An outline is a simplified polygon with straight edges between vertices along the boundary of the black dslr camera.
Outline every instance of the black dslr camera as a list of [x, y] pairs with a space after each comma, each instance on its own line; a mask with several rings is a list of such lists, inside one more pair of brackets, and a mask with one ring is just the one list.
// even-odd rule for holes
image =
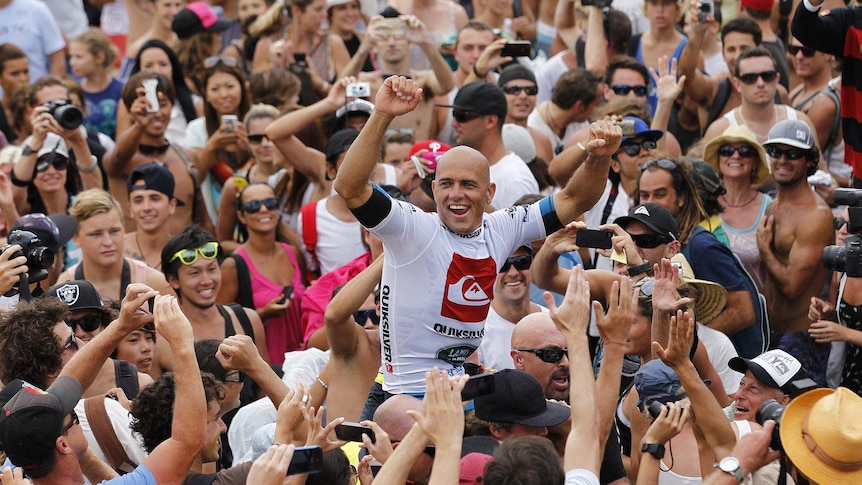
[[[780, 426], [785, 407], [780, 404], [774, 399], [769, 399], [761, 404], [757, 409], [755, 418], [757, 423], [762, 426], [767, 421], [772, 419], [775, 423], [772, 438], [770, 444], [771, 449], [783, 452], [780, 436]], [[794, 390], [788, 394], [794, 397], [819, 387], [816, 382], [809, 378], [803, 378], [788, 383]]]
[[57, 122], [64, 128], [70, 130], [78, 128], [83, 124], [84, 116], [82, 111], [68, 100], [57, 100], [45, 104], [45, 106]]
[[833, 245], [826, 247], [823, 252], [822, 260], [826, 268], [835, 271], [844, 272], [849, 277], [857, 278], [862, 276], [862, 189], [835, 189], [834, 196], [835, 203], [839, 205], [847, 205], [849, 214], [848, 231], [850, 235], [846, 237], [844, 247]]
[[[17, 244], [22, 248], [8, 258], [11, 259], [21, 256], [25, 256], [27, 260], [26, 264], [28, 268], [27, 279], [28, 284], [44, 280], [48, 275], [47, 269], [53, 265], [54, 261], [54, 251], [43, 245], [39, 237], [35, 234], [31, 232], [23, 230], [16, 230], [9, 233], [7, 240], [8, 244], [0, 249], [0, 254], [6, 252], [11, 246]], [[3, 296], [12, 296], [18, 293], [21, 288], [17, 285]]]

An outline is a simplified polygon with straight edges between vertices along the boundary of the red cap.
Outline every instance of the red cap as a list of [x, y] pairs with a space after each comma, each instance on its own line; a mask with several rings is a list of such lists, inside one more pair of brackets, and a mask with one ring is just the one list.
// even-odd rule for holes
[[462, 458], [460, 464], [459, 485], [475, 485], [483, 483], [484, 471], [487, 463], [493, 460], [493, 456], [482, 453], [475, 452], [468, 454]]
[[430, 139], [415, 144], [412, 146], [408, 155], [408, 159], [414, 155], [421, 150], [425, 150], [429, 152], [444, 153], [450, 149], [451, 149], [451, 146], [436, 140]]
[[743, 7], [747, 7], [755, 11], [768, 12], [772, 10], [774, 2], [774, 0], [742, 0]]

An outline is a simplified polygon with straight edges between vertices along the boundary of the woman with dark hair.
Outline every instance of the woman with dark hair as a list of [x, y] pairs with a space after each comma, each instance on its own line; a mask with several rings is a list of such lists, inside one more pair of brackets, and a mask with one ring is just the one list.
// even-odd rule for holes
[[[130, 77], [140, 72], [154, 72], [163, 75], [173, 83], [177, 98], [171, 113], [171, 118], [166, 136], [171, 142], [181, 146], [185, 145], [186, 128], [189, 122], [199, 117], [200, 113], [197, 107], [201, 106], [201, 98], [193, 93], [185, 83], [183, 69], [175, 52], [161, 40], [151, 39], [142, 44], [135, 57], [133, 66], [130, 72]], [[117, 119], [117, 132], [121, 133], [131, 125], [132, 119], [126, 107], [122, 105], [118, 108]]]
[[[222, 285], [217, 299], [222, 304], [238, 302], [247, 297], [242, 292], [250, 292], [257, 312], [266, 327], [266, 341], [271, 363], [280, 365], [284, 360], [284, 353], [299, 349], [303, 340], [301, 320], [301, 302], [305, 289], [302, 279], [303, 272], [294, 250], [279, 233], [281, 221], [278, 216], [279, 202], [271, 186], [261, 183], [252, 183], [241, 192], [238, 201], [237, 218], [247, 227], [248, 239], [235, 250], [233, 258], [226, 258], [222, 264]], [[239, 281], [238, 263], [246, 265], [249, 281]]]
[[29, 62], [25, 52], [17, 46], [11, 43], [2, 43], [0, 47], [0, 88], [2, 88], [3, 94], [0, 104], [0, 130], [11, 144], [18, 138], [13, 127], [15, 126], [13, 114], [11, 108], [13, 94], [16, 89], [29, 83]]
[[237, 59], [229, 56], [217, 56], [206, 59], [205, 64], [206, 70], [202, 79], [204, 90], [204, 116], [189, 123], [186, 132], [186, 145], [197, 152], [199, 172], [203, 178], [201, 185], [206, 208], [212, 221], [217, 222], [222, 185], [236, 172], [245, 172], [253, 161], [249, 151], [246, 127], [241, 121], [249, 111], [251, 104], [245, 80]]

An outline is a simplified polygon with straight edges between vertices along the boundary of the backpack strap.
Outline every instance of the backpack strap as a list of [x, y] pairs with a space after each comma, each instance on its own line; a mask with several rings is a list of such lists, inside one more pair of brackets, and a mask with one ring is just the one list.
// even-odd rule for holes
[[245, 334], [249, 336], [254, 342], [254, 330], [247, 314], [244, 307], [239, 304], [233, 303], [228, 305], [230, 309], [234, 312]]
[[315, 254], [315, 248], [318, 241], [318, 235], [316, 225], [316, 214], [317, 200], [303, 205], [301, 208], [302, 220], [302, 238], [306, 251], [310, 256], [315, 270], [309, 269], [307, 275], [308, 281], [314, 281], [318, 275], [312, 274], [314, 272], [320, 273], [319, 262]]
[[245, 307], [254, 308], [253, 296], [251, 292], [251, 283], [250, 272], [247, 264], [244, 259], [238, 254], [235, 253], [230, 256], [234, 259], [237, 272], [239, 292], [238, 297], [239, 304]]
[[709, 111], [707, 121], [705, 125], [707, 127], [717, 119], [723, 110], [732, 93], [732, 87], [729, 78], [721, 78], [719, 81], [715, 97], [709, 108]]
[[105, 397], [103, 394], [85, 399], [85, 412], [89, 425], [98, 444], [111, 467], [119, 472], [128, 473], [132, 471], [136, 466], [130, 461], [115, 432], [109, 418], [104, 401]]

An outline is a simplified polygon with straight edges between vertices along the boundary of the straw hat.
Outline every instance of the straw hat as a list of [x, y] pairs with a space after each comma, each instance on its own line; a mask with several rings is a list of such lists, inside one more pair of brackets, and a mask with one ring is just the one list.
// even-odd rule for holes
[[682, 253], [678, 253], [670, 259], [674, 263], [679, 263], [681, 268], [680, 283], [686, 283], [693, 286], [697, 289], [697, 294], [694, 307], [696, 320], [701, 323], [707, 324], [723, 311], [726, 305], [726, 300], [727, 292], [724, 287], [716, 283], [710, 281], [695, 279], [693, 270]]
[[706, 146], [704, 150], [703, 159], [708, 163], [714, 167], [717, 172], [721, 173], [719, 163], [719, 159], [718, 150], [722, 145], [730, 143], [747, 143], [756, 150], [759, 158], [758, 165], [756, 171], [755, 184], [760, 182], [769, 175], [770, 171], [767, 160], [767, 156], [763, 147], [758, 141], [755, 134], [745, 125], [729, 127], [719, 136], [710, 141]]
[[851, 483], [862, 478], [862, 399], [853, 392], [843, 387], [835, 389], [816, 389], [801, 395], [792, 400], [783, 413], [780, 429], [781, 440], [785, 453], [799, 470], [813, 482], [824, 484], [839, 483]]

